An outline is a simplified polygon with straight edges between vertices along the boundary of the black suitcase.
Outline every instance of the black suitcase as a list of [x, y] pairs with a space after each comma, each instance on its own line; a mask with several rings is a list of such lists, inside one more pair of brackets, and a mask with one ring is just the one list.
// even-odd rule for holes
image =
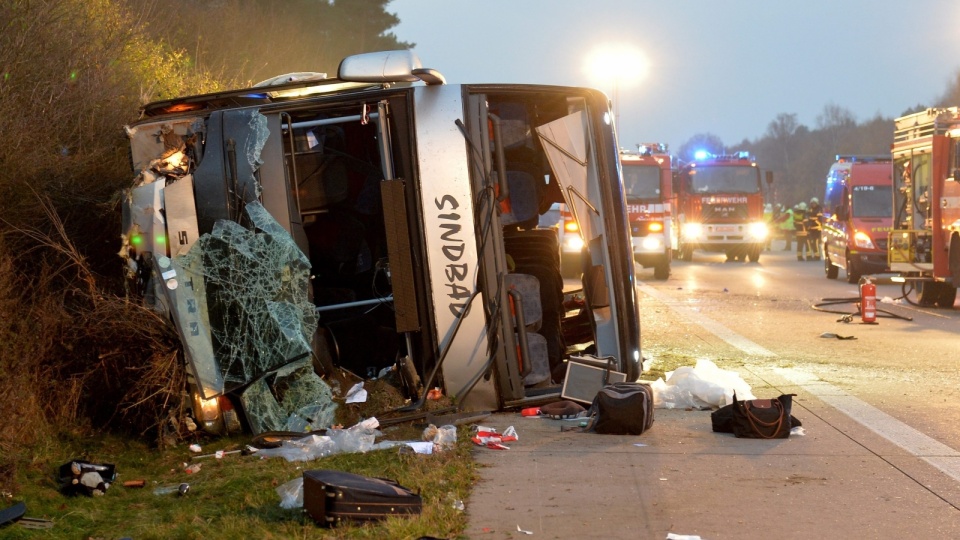
[[376, 520], [391, 515], [420, 514], [422, 506], [421, 496], [391, 480], [380, 478], [372, 478], [336, 470], [311, 470], [303, 472], [303, 507], [318, 524], [331, 526], [344, 519], [357, 520]]

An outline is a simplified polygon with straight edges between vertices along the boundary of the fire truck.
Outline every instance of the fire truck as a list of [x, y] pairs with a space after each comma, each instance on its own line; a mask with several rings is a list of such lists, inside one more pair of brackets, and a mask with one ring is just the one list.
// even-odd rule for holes
[[957, 288], [960, 284], [960, 108], [931, 108], [896, 119], [893, 146], [893, 230], [889, 235], [888, 260], [890, 270], [899, 273], [904, 280], [905, 292], [916, 292], [916, 302], [922, 305], [948, 308], [954, 305]]
[[753, 157], [746, 152], [740, 152], [730, 155], [713, 155], [698, 151], [693, 161], [680, 167], [676, 191], [680, 226], [679, 241], [679, 255], [682, 260], [691, 261], [695, 249], [725, 253], [728, 261], [732, 260], [757, 262], [768, 233], [767, 225], [763, 219], [764, 197], [762, 191], [760, 173]]
[[672, 157], [667, 153], [665, 145], [658, 143], [639, 144], [637, 152], [621, 151], [621, 162], [624, 188], [626, 196], [628, 216], [632, 238], [634, 259], [645, 268], [653, 267], [655, 279], [668, 279], [673, 248], [676, 244], [676, 230], [673, 224], [673, 201], [672, 188], [673, 180]]
[[827, 174], [823, 204], [821, 241], [826, 279], [836, 279], [841, 268], [845, 269], [847, 281], [856, 284], [864, 274], [887, 272], [887, 241], [893, 218], [892, 205], [892, 164], [890, 156], [837, 155]]
[[[410, 402], [401, 412], [422, 409], [428, 392], [438, 389], [462, 412], [498, 410], [558, 399], [570, 351], [605, 359], [607, 367], [635, 381], [643, 369], [631, 239], [618, 164], [618, 147], [607, 98], [595, 89], [516, 84], [451, 84], [409, 51], [388, 51], [347, 57], [334, 77], [310, 73], [289, 74], [248, 88], [154, 102], [143, 107], [141, 119], [127, 127], [135, 180], [123, 200], [122, 256], [130, 292], [170, 318], [182, 340], [194, 418], [207, 432], [230, 432], [239, 411], [254, 432], [324, 427], [329, 421], [330, 392], [323, 380], [342, 369], [369, 379], [390, 371], [401, 379]], [[583, 244], [582, 281], [570, 288], [561, 277], [557, 228], [541, 227], [541, 218], [557, 202], [572, 210]]]

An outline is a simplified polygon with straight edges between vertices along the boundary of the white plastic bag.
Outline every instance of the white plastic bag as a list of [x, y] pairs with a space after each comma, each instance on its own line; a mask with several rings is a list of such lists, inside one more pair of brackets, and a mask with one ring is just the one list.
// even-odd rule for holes
[[303, 507], [303, 477], [301, 476], [285, 483], [277, 487], [276, 490], [281, 499], [280, 506], [285, 509], [294, 509]]
[[750, 387], [736, 372], [721, 369], [710, 360], [700, 359], [694, 367], [682, 367], [667, 374], [667, 380], [659, 379], [651, 384], [654, 395], [654, 407], [659, 408], [689, 408], [720, 407], [731, 403], [735, 391], [739, 400], [755, 399]]

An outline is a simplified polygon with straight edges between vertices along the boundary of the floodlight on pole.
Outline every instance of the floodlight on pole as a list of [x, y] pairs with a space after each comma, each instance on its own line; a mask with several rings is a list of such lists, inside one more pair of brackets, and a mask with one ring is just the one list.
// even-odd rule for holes
[[612, 85], [613, 93], [612, 99], [614, 112], [615, 126], [619, 131], [619, 102], [621, 86], [629, 86], [637, 83], [645, 77], [649, 69], [649, 63], [645, 55], [637, 48], [628, 44], [605, 44], [594, 49], [588, 57], [585, 68], [592, 80], [597, 81], [604, 85]]

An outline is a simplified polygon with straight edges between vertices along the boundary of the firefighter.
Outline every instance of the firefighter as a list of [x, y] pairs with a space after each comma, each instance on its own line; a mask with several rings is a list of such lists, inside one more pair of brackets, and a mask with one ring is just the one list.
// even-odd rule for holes
[[773, 206], [769, 203], [764, 205], [763, 220], [767, 228], [767, 234], [764, 249], [766, 251], [770, 251], [771, 245], [775, 230]]
[[793, 217], [795, 229], [796, 247], [797, 261], [804, 261], [808, 247], [807, 236], [807, 205], [803, 201], [793, 207]]
[[780, 214], [776, 219], [779, 229], [779, 231], [785, 242], [785, 246], [783, 251], [791, 251], [795, 229], [793, 212], [791, 208], [782, 205], [778, 205], [780, 208]]
[[822, 210], [818, 198], [814, 197], [810, 200], [806, 215], [807, 243], [808, 243], [806, 260], [820, 260], [821, 223], [822, 215]]

